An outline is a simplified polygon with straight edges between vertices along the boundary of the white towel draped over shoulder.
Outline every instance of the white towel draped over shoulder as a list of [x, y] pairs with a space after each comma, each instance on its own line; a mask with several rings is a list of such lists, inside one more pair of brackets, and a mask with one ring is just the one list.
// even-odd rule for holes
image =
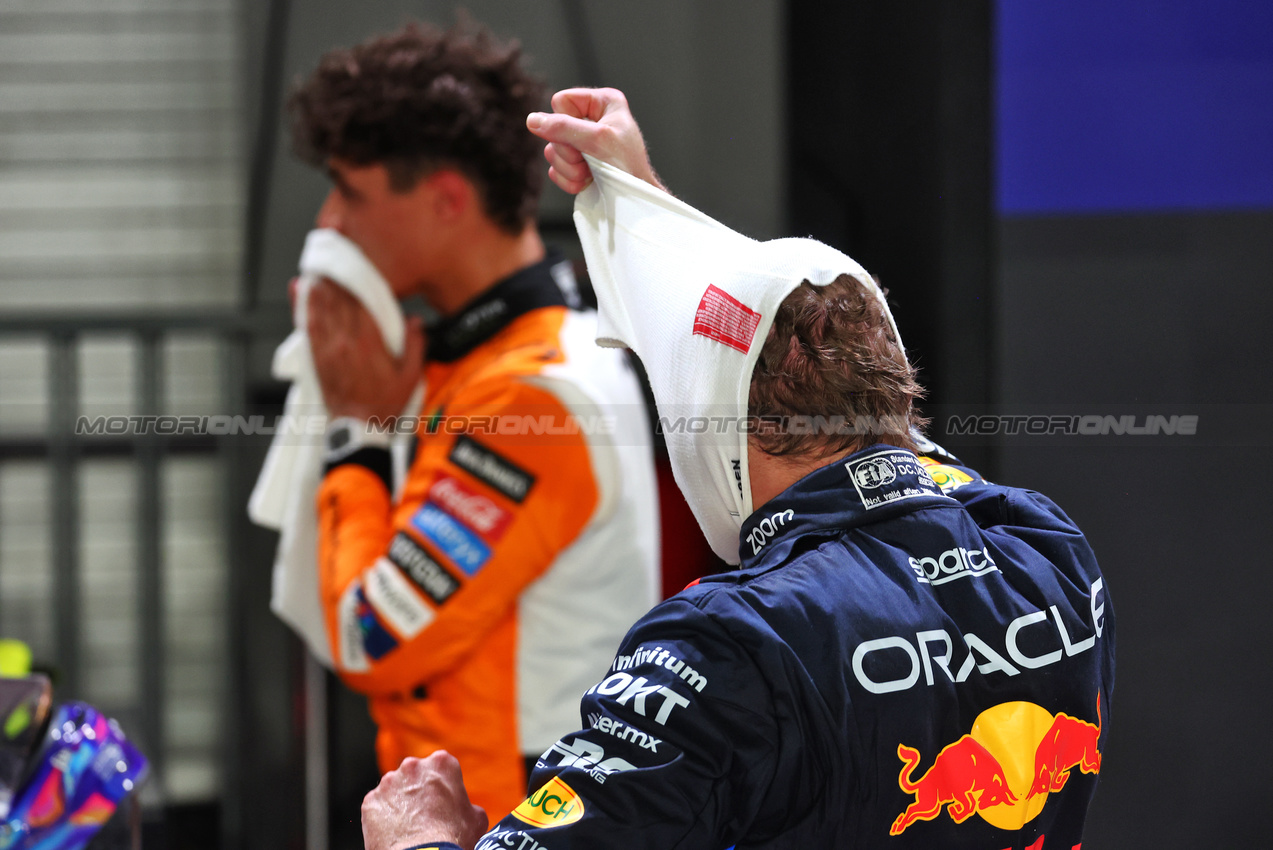
[[746, 446], [745, 418], [752, 371], [781, 301], [804, 280], [822, 287], [844, 273], [852, 276], [877, 294], [896, 335], [896, 327], [878, 285], [855, 260], [813, 239], [783, 239], [761, 242], [745, 237], [668, 194], [616, 168], [588, 156], [595, 182], [576, 197], [574, 218], [599, 304], [598, 344], [632, 348], [646, 367], [667, 442], [673, 474], [715, 554], [728, 563], [739, 564], [739, 529], [753, 509]]
[[[299, 634], [315, 657], [330, 668], [332, 660], [318, 588], [316, 495], [322, 474], [327, 413], [313, 364], [307, 332], [307, 297], [318, 278], [330, 279], [354, 295], [373, 317], [389, 352], [400, 358], [405, 345], [405, 321], [400, 306], [385, 279], [354, 244], [334, 230], [320, 229], [309, 232], [299, 262], [299, 274], [293, 316], [295, 328], [276, 350], [272, 362], [273, 377], [291, 382], [280, 422], [248, 503], [248, 513], [254, 523], [281, 532], [273, 568], [271, 609]], [[418, 412], [424, 390], [419, 386], [403, 414], [411, 417]], [[401, 464], [409, 437], [397, 437], [394, 453]]]

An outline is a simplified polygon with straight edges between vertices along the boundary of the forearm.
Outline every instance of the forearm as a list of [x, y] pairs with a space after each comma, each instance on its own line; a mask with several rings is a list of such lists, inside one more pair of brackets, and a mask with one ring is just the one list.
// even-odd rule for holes
[[319, 526], [318, 553], [319, 593], [328, 626], [328, 634], [338, 672], [366, 672], [369, 666], [365, 651], [351, 643], [347, 610], [353, 595], [361, 591], [361, 578], [385, 551], [392, 536], [392, 504], [387, 483], [375, 472], [361, 464], [345, 463], [330, 469], [325, 475], [318, 492], [317, 503]]
[[[521, 591], [542, 575], [588, 523], [599, 497], [584, 436], [571, 434], [550, 441], [494, 435], [471, 436], [438, 433], [421, 435], [418, 452], [396, 502], [391, 499], [388, 484], [362, 451], [327, 472], [319, 491], [320, 591], [338, 672], [349, 687], [371, 694], [408, 692], [453, 670], [514, 614]], [[556, 398], [540, 389], [506, 381], [451, 404], [455, 415], [486, 417], [548, 415], [561, 422], [568, 413]]]

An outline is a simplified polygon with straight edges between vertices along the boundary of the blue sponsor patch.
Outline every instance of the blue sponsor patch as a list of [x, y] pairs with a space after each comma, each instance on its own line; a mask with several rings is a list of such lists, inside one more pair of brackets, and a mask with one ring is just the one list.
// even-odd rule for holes
[[385, 629], [360, 587], [356, 592], [356, 600], [355, 613], [364, 648], [368, 656], [377, 660], [399, 646], [399, 642]]
[[491, 550], [480, 538], [434, 502], [428, 502], [412, 517], [411, 523], [448, 558], [467, 575], [472, 576], [484, 565], [491, 555]]

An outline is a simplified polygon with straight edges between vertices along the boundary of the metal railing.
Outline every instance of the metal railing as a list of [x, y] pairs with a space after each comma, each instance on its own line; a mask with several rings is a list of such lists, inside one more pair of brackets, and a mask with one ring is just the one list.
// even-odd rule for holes
[[130, 458], [135, 466], [136, 514], [132, 532], [136, 556], [135, 619], [137, 654], [136, 737], [146, 745], [154, 785], [143, 801], [163, 803], [166, 772], [164, 674], [169, 632], [165, 609], [162, 468], [167, 458], [192, 455], [214, 459], [219, 468], [220, 510], [216, 522], [225, 552], [225, 645], [228, 649], [219, 715], [224, 750], [216, 754], [216, 771], [225, 777], [241, 775], [238, 712], [229, 703], [244, 665], [237, 663], [246, 653], [236, 621], [241, 615], [239, 573], [233, 566], [243, 562], [244, 496], [251, 473], [244, 467], [250, 445], [240, 436], [217, 436], [193, 432], [161, 433], [159, 428], [141, 428], [117, 435], [79, 426], [82, 395], [78, 350], [87, 336], [110, 334], [134, 341], [135, 416], [159, 417], [163, 412], [164, 342], [185, 334], [214, 338], [220, 353], [218, 410], [240, 413], [247, 408], [248, 355], [253, 342], [280, 338], [286, 331], [285, 317], [266, 317], [224, 312], [179, 313], [54, 315], [46, 314], [0, 315], [0, 343], [16, 338], [44, 340], [48, 351], [48, 422], [42, 433], [0, 434], [0, 464], [17, 459], [46, 461], [49, 472], [49, 519], [52, 578], [52, 652], [59, 699], [84, 698], [83, 566], [81, 562], [83, 523], [80, 487], [83, 464], [98, 458]]

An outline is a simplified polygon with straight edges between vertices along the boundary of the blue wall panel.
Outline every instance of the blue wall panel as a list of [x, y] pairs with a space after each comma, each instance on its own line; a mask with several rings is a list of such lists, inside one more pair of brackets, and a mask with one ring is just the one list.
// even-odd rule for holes
[[996, 27], [996, 194], [1000, 212], [1007, 215], [1128, 211], [1273, 208], [1273, 3], [1266, 0], [998, 0]]

